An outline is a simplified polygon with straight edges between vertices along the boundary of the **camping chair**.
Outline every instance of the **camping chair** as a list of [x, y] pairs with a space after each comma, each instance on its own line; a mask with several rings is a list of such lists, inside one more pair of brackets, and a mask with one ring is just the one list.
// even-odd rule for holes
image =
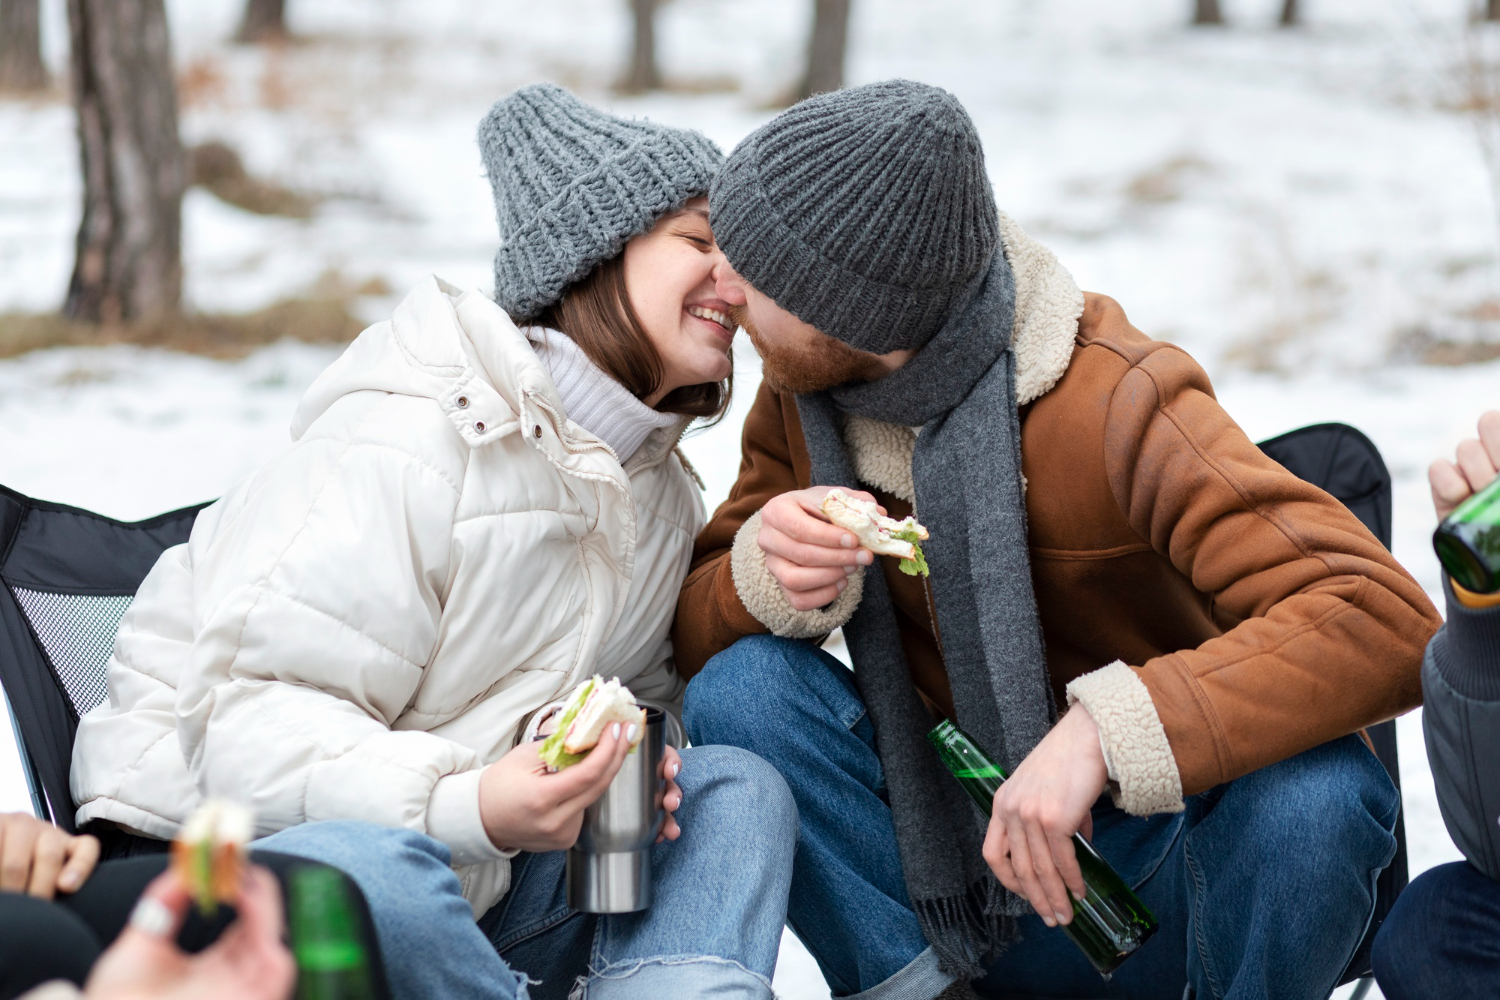
[[186, 540], [202, 504], [130, 524], [68, 506], [37, 501], [0, 486], [0, 672], [19, 744], [18, 749], [36, 815], [75, 834], [69, 779], [73, 742], [79, 718], [107, 698], [105, 671], [118, 625], [141, 583], [163, 550]]

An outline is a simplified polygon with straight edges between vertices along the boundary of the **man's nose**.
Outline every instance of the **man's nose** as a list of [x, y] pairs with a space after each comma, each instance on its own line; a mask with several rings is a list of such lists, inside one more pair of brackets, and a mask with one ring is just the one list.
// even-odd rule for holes
[[732, 267], [721, 253], [711, 272], [715, 287], [716, 295], [731, 306], [743, 306], [748, 302], [744, 287], [744, 280]]

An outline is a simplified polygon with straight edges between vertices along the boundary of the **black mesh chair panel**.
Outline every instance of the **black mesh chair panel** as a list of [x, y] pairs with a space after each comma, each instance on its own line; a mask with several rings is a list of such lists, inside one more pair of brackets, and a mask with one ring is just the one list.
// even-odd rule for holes
[[118, 626], [142, 580], [165, 548], [186, 541], [201, 504], [131, 524], [75, 508], [39, 501], [0, 486], [0, 670], [0, 681], [9, 699], [21, 740], [23, 763], [44, 817], [71, 831], [75, 828], [68, 782], [73, 740], [79, 716], [106, 700], [105, 670]]
[[105, 669], [120, 621], [133, 600], [128, 596], [111, 596], [56, 594], [13, 586], [11, 590], [64, 689], [74, 714], [81, 716], [104, 701], [107, 693]]

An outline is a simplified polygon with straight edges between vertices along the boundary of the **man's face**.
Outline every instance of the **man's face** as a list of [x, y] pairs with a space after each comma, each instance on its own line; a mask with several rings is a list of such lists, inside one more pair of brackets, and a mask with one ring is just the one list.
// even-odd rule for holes
[[821, 332], [778, 305], [724, 263], [717, 273], [716, 291], [719, 297], [731, 305], [730, 318], [745, 330], [762, 359], [764, 377], [776, 390], [800, 394], [820, 391], [848, 383], [873, 381], [890, 372], [909, 356], [907, 352], [881, 356], [858, 350]]

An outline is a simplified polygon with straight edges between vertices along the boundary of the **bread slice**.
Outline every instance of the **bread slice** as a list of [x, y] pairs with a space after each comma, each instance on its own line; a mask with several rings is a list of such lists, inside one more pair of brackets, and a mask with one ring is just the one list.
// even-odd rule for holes
[[[889, 555], [904, 560], [916, 560], [921, 550], [910, 538], [925, 540], [929, 538], [928, 530], [911, 516], [898, 521], [880, 514], [876, 504], [856, 498], [836, 487], [825, 496], [821, 508], [832, 523], [855, 534], [861, 546], [878, 555]], [[901, 533], [909, 538], [892, 537]]]
[[627, 726], [634, 724], [638, 726], [630, 746], [637, 746], [645, 733], [645, 710], [638, 707], [633, 694], [615, 678], [606, 682], [596, 683], [585, 699], [578, 713], [567, 728], [563, 744], [564, 750], [571, 754], [580, 754], [596, 746], [608, 725], [617, 722]]
[[541, 760], [554, 771], [575, 763], [596, 746], [608, 725], [617, 722], [626, 725], [634, 724], [638, 727], [631, 741], [632, 748], [638, 745], [645, 733], [645, 710], [638, 706], [632, 693], [615, 678], [606, 681], [598, 674], [581, 684], [570, 693], [560, 713], [557, 730], [544, 740], [540, 753]]

